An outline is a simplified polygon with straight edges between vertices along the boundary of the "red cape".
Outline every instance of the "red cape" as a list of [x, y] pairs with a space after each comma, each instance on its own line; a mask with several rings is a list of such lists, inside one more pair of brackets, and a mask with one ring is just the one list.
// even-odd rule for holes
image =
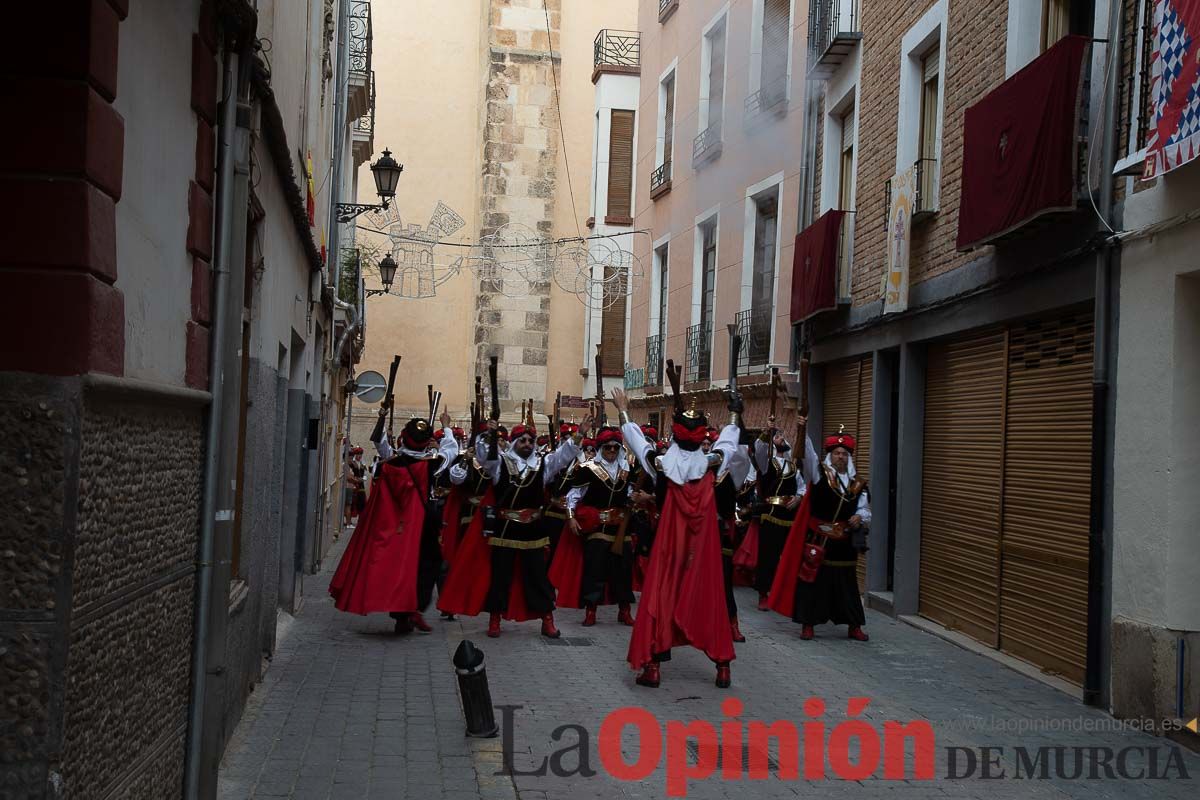
[[675, 646], [690, 645], [702, 651], [713, 661], [730, 661], [735, 658], [730, 621], [725, 599], [720, 537], [718, 528], [712, 475], [710, 471], [700, 480], [682, 486], [672, 483], [667, 490], [626, 660], [635, 669], [640, 669], [652, 660], [652, 654], [665, 652]]
[[455, 554], [461, 533], [461, 515], [464, 508], [467, 494], [461, 487], [454, 486], [447, 498], [443, 511], [443, 523], [441, 537], [441, 549], [443, 562], [453, 563]]
[[733, 560], [735, 585], [744, 585], [748, 586], [753, 584], [753, 575], [757, 565], [758, 557], [759, 522], [755, 520], [750, 522], [747, 527], [746, 533], [741, 544], [734, 553]]
[[582, 578], [584, 569], [584, 545], [583, 538], [572, 531], [569, 526], [565, 525], [560, 535], [553, 560], [549, 568], [548, 576], [551, 583], [557, 590], [556, 606], [576, 609], [581, 607], [580, 599]]
[[802, 560], [803, 547], [810, 518], [810, 494], [806, 493], [796, 515], [786, 541], [768, 598], [768, 607], [790, 619], [793, 617], [796, 585]]
[[[483, 508], [495, 503], [494, 489], [489, 487], [475, 513], [469, 526], [459, 539], [453, 559], [437, 604], [438, 610], [458, 615], [475, 616], [483, 611], [491, 581], [491, 546], [483, 533]], [[522, 621], [541, 618], [528, 609], [525, 602], [519, 558], [514, 566], [513, 582], [507, 610], [502, 618], [512, 621]]]
[[384, 464], [379, 477], [374, 480], [370, 496], [328, 589], [338, 610], [364, 615], [376, 612], [396, 612], [417, 611], [417, 578], [420, 544], [425, 516], [423, 498], [429, 496], [428, 462], [417, 462], [406, 468]]

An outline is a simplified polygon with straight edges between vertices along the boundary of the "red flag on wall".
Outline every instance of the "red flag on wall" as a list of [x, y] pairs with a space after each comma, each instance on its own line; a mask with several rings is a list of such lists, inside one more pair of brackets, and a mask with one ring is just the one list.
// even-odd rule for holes
[[965, 111], [961, 199], [957, 240], [959, 251], [982, 246], [1046, 213], [1073, 210], [1076, 206], [1077, 141], [1082, 91], [1080, 75], [1092, 41], [1086, 36], [1067, 36]]
[[837, 302], [836, 289], [841, 226], [846, 212], [841, 210], [829, 210], [796, 237], [792, 277], [791, 308], [791, 323], [803, 321], [820, 312], [836, 308]]

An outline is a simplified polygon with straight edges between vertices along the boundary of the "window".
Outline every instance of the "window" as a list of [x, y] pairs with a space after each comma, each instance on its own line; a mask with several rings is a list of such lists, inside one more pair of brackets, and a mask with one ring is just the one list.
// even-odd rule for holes
[[790, 48], [790, 0], [764, 0], [761, 35], [762, 57], [761, 75], [759, 87], [763, 94], [762, 108], [770, 108], [786, 96], [787, 73]]
[[[854, 188], [854, 143], [856, 120], [855, 108], [851, 107], [841, 118], [842, 137], [840, 147], [841, 154], [838, 181], [838, 197], [837, 208], [846, 211], [853, 211], [855, 207]], [[851, 291], [851, 275], [853, 234], [853, 214], [846, 214], [843, 218], [840, 245], [838, 276], [838, 298], [849, 298]]]
[[755, 220], [751, 299], [750, 335], [747, 349], [750, 366], [765, 365], [769, 359], [774, 308], [776, 258], [778, 231], [778, 189], [774, 188], [754, 198], [755, 210]]
[[705, 43], [704, 52], [706, 56], [705, 72], [702, 76], [703, 90], [700, 106], [700, 115], [701, 131], [714, 130], [718, 139], [723, 116], [725, 65], [726, 20], [723, 15], [705, 35]]
[[1071, 0], [1042, 0], [1041, 50], [1044, 51], [1069, 33], [1071, 25]]
[[669, 244], [664, 244], [658, 251], [659, 264], [658, 277], [658, 313], [656, 333], [660, 340], [665, 343], [667, 324], [669, 273]]
[[702, 231], [703, 243], [701, 266], [701, 293], [700, 324], [712, 326], [715, 303], [716, 269], [716, 256], [717, 252], [716, 235], [716, 220], [704, 224]]
[[611, 122], [608, 173], [608, 188], [606, 224], [632, 224], [633, 137], [635, 112], [628, 110], [612, 110], [611, 115]]
[[651, 176], [650, 182], [651, 200], [669, 191], [672, 174], [673, 148], [673, 138], [675, 119], [675, 73], [673, 65], [659, 83], [659, 104], [658, 135], [656, 145], [656, 167]]
[[[895, 174], [911, 174], [914, 185], [913, 223], [937, 210], [943, 116], [946, 46], [945, 37], [948, 4], [947, 0], [938, 0], [929, 9], [902, 37], [898, 103], [899, 107]], [[871, 187], [872, 191], [886, 187]]]
[[616, 286], [613, 293], [618, 299], [601, 312], [601, 360], [600, 368], [604, 376], [624, 376], [625, 356], [626, 301], [623, 275], [618, 275], [614, 267], [606, 266], [604, 276], [606, 284]]
[[920, 120], [918, 139], [917, 210], [926, 211], [931, 210], [936, 207], [937, 145], [940, 82], [939, 77], [939, 51], [936, 47], [922, 58], [922, 78]]

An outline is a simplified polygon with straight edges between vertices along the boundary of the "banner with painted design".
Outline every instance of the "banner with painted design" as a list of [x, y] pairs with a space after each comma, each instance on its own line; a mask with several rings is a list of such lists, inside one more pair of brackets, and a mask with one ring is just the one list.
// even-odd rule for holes
[[1151, 46], [1151, 92], [1153, 107], [1143, 177], [1148, 179], [1175, 169], [1193, 160], [1200, 152], [1200, 41], [1200, 0], [1155, 0]]
[[883, 314], [907, 311], [909, 284], [911, 223], [916, 194], [916, 171], [914, 166], [891, 178], [891, 193], [888, 218], [887, 241], [887, 269], [885, 278]]

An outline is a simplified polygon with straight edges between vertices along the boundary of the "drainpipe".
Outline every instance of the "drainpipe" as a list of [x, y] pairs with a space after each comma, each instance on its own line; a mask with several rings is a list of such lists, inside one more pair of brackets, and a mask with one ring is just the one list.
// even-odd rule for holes
[[[1108, 651], [1108, 621], [1111, 615], [1109, 581], [1111, 570], [1112, 534], [1109, 519], [1111, 418], [1109, 412], [1110, 384], [1110, 362], [1113, 352], [1112, 274], [1119, 264], [1119, 242], [1114, 238], [1106, 240], [1097, 253], [1095, 276], [1091, 462], [1087, 634], [1084, 686], [1084, 703], [1095, 706], [1108, 705], [1110, 667], [1105, 658]], [[1108, 79], [1104, 87], [1104, 101], [1101, 131], [1103, 139], [1098, 210], [1106, 225], [1114, 229], [1114, 200], [1112, 186], [1119, 122], [1117, 111], [1121, 70], [1121, 44], [1123, 36], [1122, 3], [1110, 0], [1107, 39]]]
[[237, 125], [241, 59], [238, 53], [225, 49], [222, 84], [225, 94], [218, 131], [217, 211], [212, 292], [213, 300], [209, 376], [211, 399], [207, 416], [196, 582], [191, 678], [185, 758], [184, 797], [188, 800], [198, 800], [206, 793], [215, 793], [215, 768], [212, 775], [205, 775], [206, 742], [215, 731], [205, 729], [206, 709], [216, 699], [208, 696], [209, 665], [214, 620], [212, 610], [216, 572], [216, 539], [218, 523], [227, 527], [232, 523], [218, 510], [225, 492], [221, 478], [221, 463], [230, 459], [223, 449], [226, 439], [223, 415], [231, 389], [236, 399], [239, 372], [229, 360], [231, 339], [241, 340], [240, 326], [230, 324], [240, 319], [241, 293], [231, 286], [233, 262], [230, 242], [235, 238], [238, 220], [235, 212]]

